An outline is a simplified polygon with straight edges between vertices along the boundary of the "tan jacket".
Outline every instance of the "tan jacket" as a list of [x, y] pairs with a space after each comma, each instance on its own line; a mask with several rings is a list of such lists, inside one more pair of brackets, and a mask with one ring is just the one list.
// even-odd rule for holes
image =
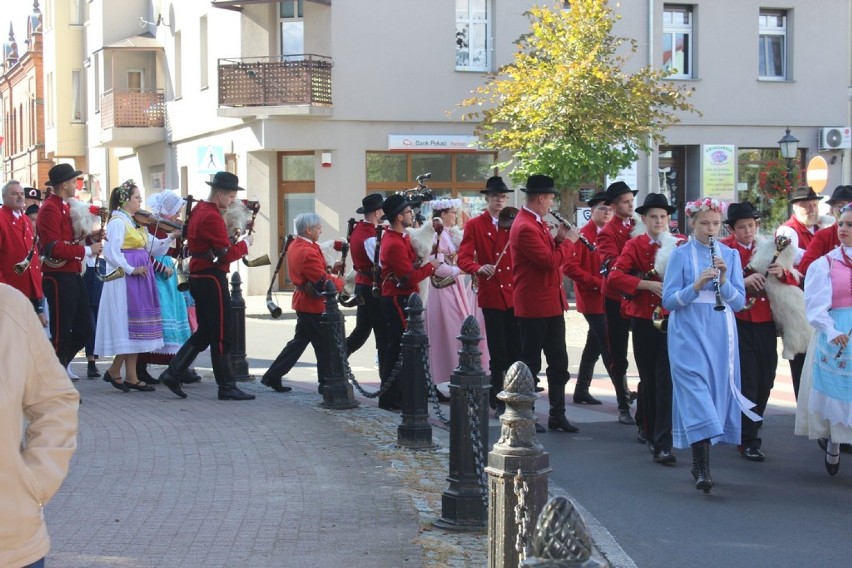
[[[0, 284], [0, 566], [13, 568], [27, 565], [44, 557], [50, 549], [42, 508], [58, 490], [68, 470], [70, 461], [76, 448], [79, 396], [56, 357], [30, 302], [17, 290], [5, 284]], [[24, 418], [28, 424], [24, 435]]]

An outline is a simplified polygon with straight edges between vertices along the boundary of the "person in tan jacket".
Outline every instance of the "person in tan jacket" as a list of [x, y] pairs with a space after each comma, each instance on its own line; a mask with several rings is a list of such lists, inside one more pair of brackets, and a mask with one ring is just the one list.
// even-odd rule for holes
[[0, 283], [0, 417], [0, 566], [14, 568], [42, 565], [50, 545], [42, 508], [56, 493], [67, 473], [72, 456], [76, 448], [79, 396], [56, 357], [30, 302], [18, 290]]

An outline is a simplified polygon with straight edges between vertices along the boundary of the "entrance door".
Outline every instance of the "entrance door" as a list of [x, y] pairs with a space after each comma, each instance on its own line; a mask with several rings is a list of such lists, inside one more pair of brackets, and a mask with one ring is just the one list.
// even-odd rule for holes
[[[279, 246], [283, 246], [283, 241], [289, 233], [295, 235], [294, 220], [300, 213], [315, 212], [314, 152], [303, 152], [301, 153], [279, 153], [278, 224], [278, 240]], [[279, 290], [294, 290], [292, 283], [289, 279], [285, 263], [278, 275], [278, 284]]]
[[677, 207], [677, 211], [670, 218], [670, 228], [675, 229], [681, 234], [686, 234], [686, 221], [684, 212], [685, 198], [686, 163], [685, 158], [685, 148], [681, 146], [661, 146], [659, 150], [658, 179], [659, 186], [657, 190], [666, 196], [672, 206]]

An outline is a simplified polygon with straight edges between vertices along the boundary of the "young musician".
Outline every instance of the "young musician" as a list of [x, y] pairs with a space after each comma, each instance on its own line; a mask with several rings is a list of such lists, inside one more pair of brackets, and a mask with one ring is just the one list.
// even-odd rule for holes
[[608, 286], [626, 298], [623, 313], [631, 318], [634, 355], [640, 378], [639, 397], [642, 423], [641, 427], [653, 448], [654, 463], [675, 464], [676, 458], [672, 452], [672, 383], [665, 332], [654, 325], [655, 312], [661, 305], [662, 279], [665, 274], [664, 259], [668, 259], [682, 239], [674, 237], [669, 231], [669, 217], [677, 209], [669, 204], [664, 194], [648, 193], [641, 207], [635, 209], [641, 215], [644, 228], [642, 233], [628, 241], [610, 271]]
[[509, 243], [509, 229], [498, 226], [498, 218], [508, 201], [508, 194], [515, 191], [508, 188], [501, 177], [493, 176], [486, 181], [485, 189], [479, 192], [485, 196], [486, 210], [480, 215], [467, 221], [458, 254], [458, 265], [463, 271], [476, 277], [478, 283], [477, 302], [483, 313], [491, 379], [490, 405], [498, 417], [505, 409], [505, 404], [497, 399], [497, 394], [503, 390], [505, 374], [511, 364], [520, 359], [520, 334], [514, 310], [512, 266], [512, 252]]
[[234, 202], [237, 192], [243, 190], [239, 185], [239, 178], [230, 172], [220, 171], [215, 174], [212, 182], [204, 182], [211, 187], [208, 201], [199, 202], [189, 214], [185, 223], [188, 249], [191, 255], [189, 280], [190, 292], [196, 303], [198, 328], [174, 356], [165, 371], [160, 375], [159, 380], [181, 399], [187, 396], [181, 388], [180, 377], [191, 365], [199, 353], [209, 346], [214, 375], [217, 383], [219, 400], [254, 400], [255, 396], [244, 392], [237, 387], [231, 362], [230, 352], [232, 328], [230, 291], [226, 277], [230, 264], [248, 254], [253, 238], [251, 234], [244, 235], [241, 240], [235, 243], [231, 241], [221, 212]]
[[708, 198], [686, 204], [685, 210], [693, 230], [692, 238], [673, 252], [667, 266], [663, 287], [663, 308], [670, 311], [667, 334], [673, 390], [673, 446], [680, 448], [692, 447], [694, 486], [708, 494], [713, 485], [709, 467], [710, 443], [740, 444], [741, 439], [740, 412], [746, 412], [754, 421], [761, 418], [749, 410], [754, 405], [746, 400], [739, 391], [740, 373], [734, 312], [741, 310], [745, 304], [745, 294], [738, 252], [714, 240], [721, 227], [722, 205], [718, 200]]
[[526, 194], [526, 205], [519, 211], [510, 231], [510, 245], [513, 251], [514, 303], [521, 335], [521, 358], [535, 378], [541, 368], [541, 354], [543, 350], [547, 361], [548, 396], [550, 407], [547, 429], [572, 433], [578, 431], [577, 427], [570, 423], [565, 414], [565, 387], [570, 378], [565, 340], [565, 325], [564, 312], [569, 309], [563, 285], [562, 269], [573, 254], [573, 242], [579, 239], [575, 228], [561, 224], [554, 239], [544, 218], [553, 206], [556, 190], [553, 178], [543, 175], [530, 175], [523, 189]]

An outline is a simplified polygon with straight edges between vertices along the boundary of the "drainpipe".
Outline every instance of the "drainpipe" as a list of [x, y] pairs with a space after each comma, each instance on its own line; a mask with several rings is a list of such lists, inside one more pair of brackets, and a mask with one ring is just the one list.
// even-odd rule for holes
[[[647, 32], [648, 42], [648, 66], [654, 67], [654, 0], [648, 0], [648, 19], [647, 24], [648, 28]], [[647, 185], [647, 191], [651, 193], [653, 186], [653, 160], [654, 154], [653, 148], [651, 152], [646, 153]], [[653, 138], [649, 135], [648, 144], [652, 148]]]

